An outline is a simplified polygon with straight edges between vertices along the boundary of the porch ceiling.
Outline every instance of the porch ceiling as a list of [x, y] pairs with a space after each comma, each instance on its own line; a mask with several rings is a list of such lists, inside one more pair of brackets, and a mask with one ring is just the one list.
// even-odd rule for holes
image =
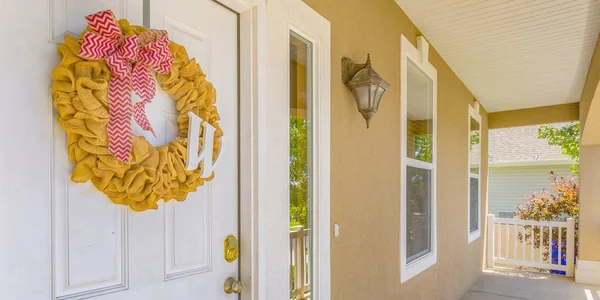
[[511, 110], [570, 103], [579, 101], [590, 62], [600, 30], [600, 0], [494, 0], [490, 1], [470, 0], [395, 0], [475, 96], [489, 112]]

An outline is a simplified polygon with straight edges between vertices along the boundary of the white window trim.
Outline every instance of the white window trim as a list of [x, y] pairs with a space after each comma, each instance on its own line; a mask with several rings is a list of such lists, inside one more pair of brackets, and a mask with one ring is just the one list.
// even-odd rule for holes
[[[412, 43], [403, 35], [401, 37], [401, 112], [401, 177], [400, 236], [400, 250], [401, 274], [400, 278], [402, 283], [415, 276], [432, 266], [437, 262], [437, 211], [436, 207], [437, 199], [436, 186], [437, 140], [437, 71], [428, 60], [429, 48], [429, 44], [423, 36], [417, 37], [417, 47], [414, 47]], [[407, 72], [408, 59], [421, 69], [433, 81], [433, 147], [433, 163], [427, 163], [408, 158], [407, 150]], [[431, 252], [413, 262], [407, 264], [407, 241], [407, 230], [405, 213], [407, 208], [406, 189], [406, 166], [412, 166], [431, 170], [432, 181], [431, 206]]]
[[[474, 106], [469, 105], [468, 132], [468, 155], [467, 172], [468, 176], [467, 193], [467, 222], [468, 244], [476, 240], [481, 237], [482, 214], [481, 211], [481, 186], [482, 186], [480, 178], [481, 170], [481, 151], [480, 149], [479, 162], [479, 174], [475, 174], [470, 172], [471, 160], [470, 142], [471, 126], [471, 119], [475, 119], [479, 123], [480, 138], [480, 142], [481, 140], [481, 134], [482, 130], [481, 117], [477, 108], [472, 107]], [[470, 200], [471, 193], [470, 180], [472, 178], [478, 178], [478, 226], [477, 230], [471, 232], [470, 229], [471, 218], [470, 209], [471, 211]], [[481, 150], [481, 142], [479, 144]]]

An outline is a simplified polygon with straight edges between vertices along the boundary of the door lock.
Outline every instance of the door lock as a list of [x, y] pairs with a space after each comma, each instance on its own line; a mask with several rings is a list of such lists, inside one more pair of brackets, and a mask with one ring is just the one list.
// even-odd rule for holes
[[237, 260], [239, 256], [239, 244], [237, 239], [232, 235], [230, 235], [225, 238], [224, 243], [224, 259], [229, 263], [231, 263]]
[[230, 294], [234, 293], [236, 294], [240, 294], [243, 288], [243, 285], [241, 281], [236, 280], [232, 277], [228, 277], [230, 278], [227, 278], [224, 284], [224, 289], [225, 293]]

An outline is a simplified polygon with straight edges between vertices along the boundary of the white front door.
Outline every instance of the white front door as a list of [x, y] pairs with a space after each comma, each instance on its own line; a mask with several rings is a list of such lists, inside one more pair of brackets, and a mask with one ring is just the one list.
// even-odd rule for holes
[[[3, 205], [10, 199], [16, 203], [9, 209], [1, 209], [0, 222], [0, 282], [0, 299], [14, 300], [80, 299], [92, 297], [99, 300], [151, 300], [234, 299], [238, 297], [223, 293], [223, 283], [229, 277], [239, 278], [239, 260], [229, 264], [224, 260], [223, 241], [229, 234], [238, 237], [239, 167], [238, 126], [238, 15], [211, 0], [93, 0], [28, 0], [23, 3], [12, 1], [1, 15], [17, 27], [5, 25], [1, 30], [2, 36], [15, 41], [15, 47], [1, 50], [4, 57], [3, 68], [16, 70], [7, 83], [2, 85], [2, 105], [8, 105], [3, 114], [2, 141], [14, 141], [15, 148], [3, 143], [0, 178]], [[226, 140], [215, 173], [215, 179], [189, 195], [185, 202], [161, 202], [157, 211], [135, 212], [114, 204], [90, 183], [76, 184], [69, 179], [74, 165], [68, 160], [66, 135], [54, 120], [51, 98], [48, 91], [51, 84], [50, 71], [59, 61], [55, 43], [61, 43], [63, 34], [79, 34], [85, 27], [85, 15], [110, 8], [119, 19], [127, 17], [133, 25], [142, 25], [144, 5], [149, 5], [149, 24], [151, 28], [167, 30], [171, 40], [186, 47], [189, 57], [195, 58], [217, 90], [217, 106]], [[134, 135], [144, 135], [153, 146], [165, 145], [177, 135], [175, 101], [157, 85], [157, 96], [146, 108], [148, 117], [156, 133], [156, 138], [133, 125]]]

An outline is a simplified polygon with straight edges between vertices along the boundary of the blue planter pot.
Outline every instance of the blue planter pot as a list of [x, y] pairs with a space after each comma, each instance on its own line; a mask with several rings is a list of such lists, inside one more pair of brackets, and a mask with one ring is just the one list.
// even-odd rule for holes
[[[559, 260], [558, 253], [558, 244], [557, 242], [553, 240], [552, 243], [552, 252], [551, 256], [552, 260], [552, 264], [558, 264], [558, 258]], [[566, 255], [563, 251], [563, 253], [561, 253], [560, 264], [566, 266]], [[556, 270], [550, 270], [550, 273], [555, 274], [566, 275], [566, 271]], [[576, 256], [577, 256], [575, 252], [574, 259], [574, 264], [576, 261]]]

